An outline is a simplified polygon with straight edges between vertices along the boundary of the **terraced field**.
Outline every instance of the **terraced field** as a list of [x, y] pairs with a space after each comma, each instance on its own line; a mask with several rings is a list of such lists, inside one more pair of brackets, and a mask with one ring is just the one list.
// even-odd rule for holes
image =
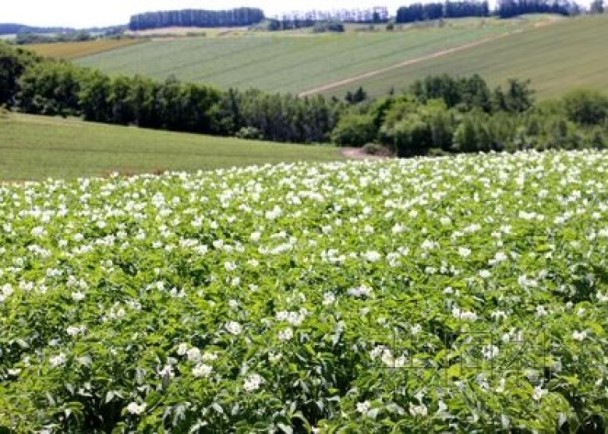
[[336, 148], [298, 145], [290, 145], [237, 139], [149, 130], [89, 123], [75, 120], [25, 115], [13, 115], [0, 119], [0, 181], [32, 180], [50, 178], [72, 178], [84, 176], [105, 176], [113, 172], [128, 174], [147, 172], [161, 172], [167, 170], [184, 170], [188, 171], [246, 165], [300, 161], [328, 161], [342, 158]]

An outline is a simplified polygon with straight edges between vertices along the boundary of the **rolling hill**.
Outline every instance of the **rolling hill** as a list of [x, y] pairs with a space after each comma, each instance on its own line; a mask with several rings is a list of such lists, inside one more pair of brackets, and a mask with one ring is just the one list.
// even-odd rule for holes
[[474, 42], [493, 38], [530, 26], [529, 22], [515, 20], [500, 22], [489, 20], [485, 23], [468, 20], [464, 23], [448, 23], [442, 27], [409, 27], [406, 31], [388, 32], [348, 32], [344, 34], [325, 34], [317, 35], [301, 32], [271, 33], [250, 33], [244, 36], [207, 38], [182, 38], [171, 40], [157, 40], [78, 59], [77, 64], [99, 68], [108, 73], [140, 74], [162, 79], [172, 75], [181, 80], [208, 83], [224, 88], [233, 87], [249, 88], [253, 87], [265, 90], [297, 93], [394, 64]]
[[603, 88], [608, 85], [608, 57], [602, 55], [604, 42], [608, 37], [608, 16], [563, 19], [547, 16], [527, 17], [505, 21], [469, 19], [447, 21], [441, 26], [410, 26], [395, 32], [373, 32], [353, 31], [337, 35], [316, 35], [300, 32], [276, 34], [264, 33], [225, 37], [208, 37], [155, 40], [80, 58], [77, 64], [99, 68], [109, 73], [140, 74], [162, 79], [172, 75], [182, 80], [207, 83], [223, 87], [258, 88], [269, 91], [291, 92], [306, 95], [318, 93], [341, 96], [348, 90], [362, 86], [373, 96], [383, 94], [393, 88], [399, 90], [417, 78], [436, 73], [466, 74], [479, 73], [495, 85], [511, 78], [530, 79], [540, 98], [556, 96], [573, 87], [590, 87]]
[[79, 120], [26, 115], [11, 114], [0, 117], [0, 181], [38, 180], [49, 177], [60, 178], [71, 178], [85, 176], [106, 176], [113, 172], [128, 174], [174, 170], [196, 171], [202, 169], [297, 161], [326, 161], [342, 159], [337, 148], [315, 146], [293, 145], [160, 131], [83, 122]]
[[478, 73], [493, 84], [500, 84], [511, 78], [530, 79], [538, 97], [542, 99], [560, 96], [567, 91], [579, 87], [588, 87], [602, 90], [608, 88], [608, 58], [605, 45], [608, 38], [608, 15], [593, 17], [585, 17], [565, 20], [549, 25], [543, 25], [461, 50], [435, 57], [431, 56], [404, 66], [382, 71], [372, 76], [353, 77], [346, 83], [326, 87], [322, 92], [327, 95], [342, 95], [348, 90], [358, 86], [364, 86], [369, 93], [375, 95], [384, 93], [391, 85], [400, 90], [413, 81], [431, 74], [448, 73], [458, 75], [467, 75]]

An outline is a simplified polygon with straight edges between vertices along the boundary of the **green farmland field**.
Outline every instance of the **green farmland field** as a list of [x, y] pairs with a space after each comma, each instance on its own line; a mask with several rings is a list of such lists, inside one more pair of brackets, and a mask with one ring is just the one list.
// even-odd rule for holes
[[106, 176], [113, 172], [126, 174], [172, 170], [195, 170], [246, 165], [298, 161], [323, 161], [341, 159], [337, 148], [282, 144], [167, 132], [89, 123], [76, 120], [24, 115], [12, 115], [0, 119], [0, 181], [38, 180], [49, 177], [68, 178], [87, 176]]
[[540, 98], [554, 97], [576, 87], [605, 88], [608, 84], [608, 57], [601, 55], [608, 36], [608, 17], [586, 17], [559, 20], [548, 15], [503, 21], [468, 19], [447, 21], [443, 26], [411, 26], [395, 32], [369, 32], [352, 30], [340, 35], [317, 35], [301, 32], [248, 34], [240, 36], [185, 38], [151, 41], [77, 59], [80, 65], [95, 67], [113, 74], [140, 74], [162, 79], [173, 75], [181, 80], [207, 83], [221, 87], [256, 88], [272, 91], [343, 96], [347, 90], [362, 86], [373, 96], [384, 94], [392, 88], [400, 90], [417, 78], [439, 73], [462, 74], [478, 73], [495, 85], [511, 78], [530, 79]]
[[510, 32], [526, 25], [513, 21], [498, 23], [488, 21], [484, 26], [481, 22], [449, 25], [442, 28], [413, 28], [399, 32], [350, 32], [338, 35], [316, 35], [305, 33], [270, 34], [266, 33], [235, 37], [209, 38], [182, 38], [171, 40], [159, 40], [81, 58], [77, 64], [99, 68], [108, 73], [139, 74], [164, 79], [172, 75], [181, 80], [206, 83], [222, 87], [259, 88], [264, 90], [298, 93], [373, 70], [459, 46]]
[[531, 79], [533, 88], [537, 90], [537, 97], [542, 98], [557, 97], [569, 90], [580, 87], [588, 87], [602, 89], [608, 88], [608, 56], [601, 54], [607, 52], [605, 44], [608, 39], [608, 16], [600, 16], [564, 20], [558, 23], [541, 26], [454, 53], [388, 71], [382, 74], [350, 82], [346, 85], [330, 89], [323, 93], [340, 95], [357, 86], [363, 86], [370, 94], [380, 94], [385, 92], [389, 84], [400, 90], [413, 81], [431, 74], [445, 73], [462, 75], [479, 74], [494, 84], [500, 84], [511, 78]]

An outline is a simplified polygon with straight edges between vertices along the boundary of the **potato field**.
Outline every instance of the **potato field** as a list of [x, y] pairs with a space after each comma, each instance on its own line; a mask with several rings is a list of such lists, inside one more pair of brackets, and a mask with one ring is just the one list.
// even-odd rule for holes
[[199, 172], [6, 184], [0, 186], [0, 433], [116, 432], [173, 433], [369, 433], [604, 432], [608, 398], [608, 153], [586, 151], [476, 155], [450, 158], [267, 165]]

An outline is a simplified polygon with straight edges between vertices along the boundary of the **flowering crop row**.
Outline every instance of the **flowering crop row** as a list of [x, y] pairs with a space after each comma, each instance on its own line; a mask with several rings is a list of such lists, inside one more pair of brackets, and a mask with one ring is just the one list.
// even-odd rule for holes
[[608, 411], [608, 154], [599, 152], [547, 152], [396, 161], [282, 165], [228, 169], [207, 173], [47, 182], [0, 187], [0, 432], [91, 432], [508, 432], [575, 432], [580, 426], [601, 430]]

